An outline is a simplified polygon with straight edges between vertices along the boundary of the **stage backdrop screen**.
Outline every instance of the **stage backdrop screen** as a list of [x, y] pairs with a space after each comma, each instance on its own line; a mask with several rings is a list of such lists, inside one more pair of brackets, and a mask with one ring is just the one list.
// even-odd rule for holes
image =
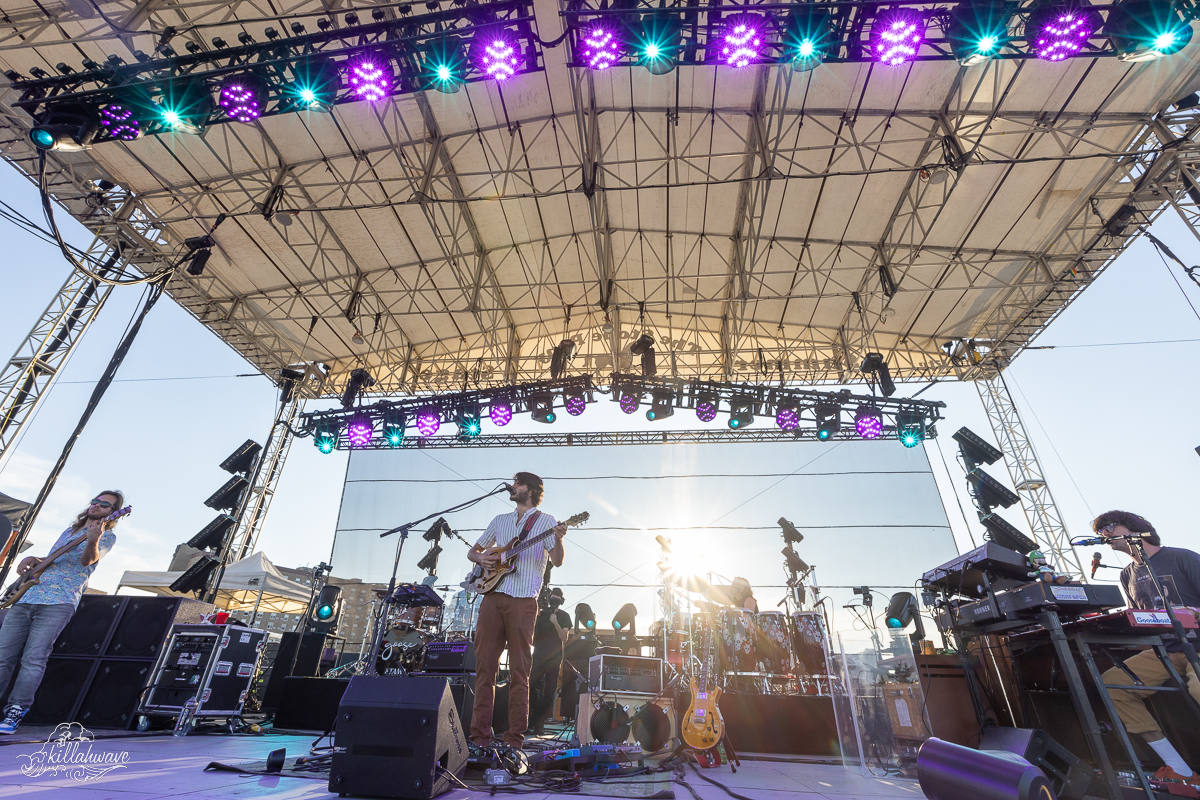
[[[722, 585], [742, 576], [753, 585], [761, 611], [773, 610], [787, 592], [779, 517], [787, 517], [805, 537], [795, 550], [811, 566], [835, 629], [862, 629], [865, 610], [842, 608], [856, 599], [849, 587], [869, 586], [875, 589], [873, 614], [881, 616], [893, 591], [912, 588], [923, 572], [956, 556], [956, 548], [924, 447], [908, 449], [890, 441], [669, 444], [615, 446], [424, 449], [354, 451], [349, 459], [332, 560], [334, 576], [386, 584], [391, 577], [399, 536], [379, 537], [383, 531], [487, 493], [520, 470], [535, 472], [546, 481], [541, 510], [561, 520], [587, 510], [591, 521], [567, 534], [565, 564], [553, 572], [551, 583], [564, 589], [566, 611], [585, 601], [595, 610], [599, 628], [608, 628], [613, 615], [625, 602], [637, 605], [639, 634], [663, 614], [659, 598], [661, 550], [655, 536], [670, 538], [675, 569], [699, 573]], [[450, 526], [473, 544], [494, 516], [511, 511], [514, 505], [502, 493], [446, 517]], [[469, 571], [465, 544], [443, 538], [437, 584], [455, 589]], [[417, 581], [425, 575], [415, 566], [430, 548], [422, 536], [430, 522], [416, 526], [403, 546], [398, 574], [399, 581]]]

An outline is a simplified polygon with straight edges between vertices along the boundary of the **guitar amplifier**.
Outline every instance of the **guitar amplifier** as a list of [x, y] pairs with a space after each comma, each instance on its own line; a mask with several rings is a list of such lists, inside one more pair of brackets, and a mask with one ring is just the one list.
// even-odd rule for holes
[[638, 695], [657, 695], [662, 692], [663, 680], [663, 663], [661, 659], [634, 656], [601, 654], [590, 658], [588, 678], [591, 691], [598, 694], [615, 693]]
[[425, 645], [424, 656], [420, 671], [426, 673], [453, 674], [474, 673], [476, 669], [476, 659], [473, 643], [468, 640], [444, 642], [430, 642]]

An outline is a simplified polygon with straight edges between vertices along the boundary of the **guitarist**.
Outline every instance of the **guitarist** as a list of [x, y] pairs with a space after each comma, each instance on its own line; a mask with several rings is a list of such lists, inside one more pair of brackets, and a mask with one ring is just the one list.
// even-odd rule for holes
[[508, 730], [503, 736], [507, 745], [520, 749], [529, 720], [529, 682], [532, 665], [531, 648], [541, 586], [547, 559], [557, 567], [564, 561], [563, 540], [567, 527], [536, 508], [540, 504], [544, 489], [542, 478], [528, 472], [519, 472], [514, 475], [509, 497], [516, 505], [515, 511], [495, 517], [467, 556], [469, 560], [487, 569], [494, 569], [500, 560], [488, 548], [505, 546], [518, 538], [527, 539], [553, 529], [554, 535], [546, 538], [540, 545], [528, 548], [516, 556], [514, 571], [504, 576], [494, 591], [486, 594], [481, 602], [474, 643], [477, 662], [477, 675], [470, 738], [476, 745], [485, 746], [491, 742], [491, 727], [495, 698], [495, 682], [501, 653], [507, 645], [510, 667]]
[[[38, 576], [39, 583], [28, 589], [8, 611], [0, 628], [0, 687], [6, 687], [18, 662], [21, 670], [7, 700], [0, 726], [0, 734], [13, 734], [33, 702], [35, 693], [42, 679], [53, 644], [74, 613], [89, 579], [99, 561], [114, 545], [117, 536], [110, 529], [116, 522], [103, 519], [124, 505], [124, 495], [118, 491], [105, 491], [100, 493], [60, 536], [51, 552], [86, 533], [86, 538], [75, 547], [60, 556]], [[16, 568], [21, 577], [37, 568], [43, 559], [28, 556]]]

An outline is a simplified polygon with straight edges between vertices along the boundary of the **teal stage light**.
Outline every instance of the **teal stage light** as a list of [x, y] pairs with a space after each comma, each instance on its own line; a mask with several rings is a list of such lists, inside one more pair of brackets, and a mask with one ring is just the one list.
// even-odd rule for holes
[[1182, 16], [1175, 3], [1152, 0], [1126, 0], [1111, 10], [1103, 30], [1111, 40], [1120, 60], [1133, 63], [1152, 60], [1175, 54], [1190, 42], [1193, 34], [1191, 26]]
[[323, 425], [317, 428], [314, 438], [314, 444], [321, 453], [326, 454], [332, 453], [336, 448], [338, 441], [338, 432], [336, 427], [329, 425]]
[[682, 46], [682, 29], [678, 18], [669, 14], [653, 13], [642, 16], [641, 30], [635, 37], [635, 53], [640, 64], [654, 75], [667, 74], [675, 69]]
[[828, 56], [835, 44], [829, 15], [827, 11], [805, 4], [798, 6], [788, 14], [784, 24], [784, 41], [785, 53], [796, 70], [803, 71], [811, 70], [822, 63]]
[[952, 8], [946, 28], [946, 36], [953, 54], [960, 64], [967, 66], [980, 64], [999, 53], [1009, 39], [1008, 22], [1011, 17], [1011, 12], [1005, 3], [994, 0], [980, 0], [976, 2], [964, 2]]
[[158, 109], [160, 120], [170, 131], [194, 134], [203, 133], [213, 115], [216, 107], [209, 90], [201, 79], [177, 79], [165, 85]]
[[332, 108], [341, 85], [341, 76], [337, 65], [331, 58], [321, 55], [312, 55], [293, 66], [294, 81], [285, 93], [295, 110], [327, 111]]
[[383, 437], [386, 443], [393, 448], [402, 446], [405, 432], [405, 419], [403, 413], [396, 412], [385, 416], [383, 428]]

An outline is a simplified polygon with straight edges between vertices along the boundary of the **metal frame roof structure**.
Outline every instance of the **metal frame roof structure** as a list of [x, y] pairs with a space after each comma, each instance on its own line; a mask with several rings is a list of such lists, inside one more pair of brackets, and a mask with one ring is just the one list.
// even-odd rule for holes
[[[205, 234], [225, 214], [204, 274], [175, 273], [167, 292], [265, 374], [305, 361], [329, 365], [325, 394], [337, 394], [351, 369], [365, 366], [377, 381], [369, 394], [441, 391], [543, 380], [553, 347], [567, 337], [576, 341], [575, 374], [629, 371], [629, 344], [645, 332], [655, 337], [662, 372], [673, 377], [746, 382], [778, 380], [810, 384], [861, 380], [857, 368], [866, 352], [884, 353], [897, 380], [988, 377], [1009, 362], [1127, 246], [1139, 228], [1171, 205], [1194, 217], [1200, 194], [1194, 181], [1200, 113], [1172, 105], [1200, 85], [1197, 43], [1168, 58], [1137, 65], [1098, 52], [1059, 63], [1001, 58], [968, 68], [944, 57], [891, 68], [872, 62], [829, 63], [804, 73], [781, 65], [681, 66], [663, 76], [623, 65], [597, 73], [575, 66], [565, 26], [567, 3], [532, 0], [540, 67], [505, 82], [468, 82], [454, 95], [418, 90], [385, 99], [209, 126], [200, 136], [166, 132], [129, 142], [106, 141], [85, 152], [48, 154], [50, 189], [56, 200], [135, 270], [147, 273], [178, 260], [185, 239]], [[345, 23], [340, 3], [170, 2], [163, 0], [0, 0], [0, 66], [21, 73], [116, 55], [131, 64], [169, 38], [177, 52], [187, 40], [202, 48], [289, 21]], [[3, 158], [29, 175], [36, 171], [29, 114], [16, 107], [19, 91], [0, 89]], [[391, 21], [404, 7], [392, 4], [359, 8]]]

